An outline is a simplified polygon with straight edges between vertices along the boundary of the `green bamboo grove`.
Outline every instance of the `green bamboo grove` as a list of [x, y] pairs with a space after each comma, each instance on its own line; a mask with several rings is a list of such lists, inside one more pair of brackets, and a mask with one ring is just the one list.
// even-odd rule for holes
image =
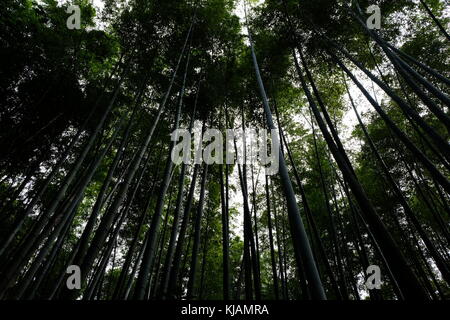
[[[442, 0], [313, 0], [174, 0], [60, 1], [6, 0], [0, 19], [0, 300], [444, 300], [450, 297], [450, 46], [448, 5]], [[225, 162], [227, 151], [253, 153], [235, 137], [214, 155], [221, 163], [208, 162], [204, 155], [212, 131], [225, 136], [230, 129], [248, 132], [250, 127], [272, 131], [278, 146], [269, 148], [276, 160], [275, 173], [255, 162]], [[191, 158], [177, 163], [174, 159], [180, 130], [193, 138]], [[71, 5], [79, 9], [79, 27], [70, 27]], [[380, 29], [369, 25], [373, 6], [379, 10]]]

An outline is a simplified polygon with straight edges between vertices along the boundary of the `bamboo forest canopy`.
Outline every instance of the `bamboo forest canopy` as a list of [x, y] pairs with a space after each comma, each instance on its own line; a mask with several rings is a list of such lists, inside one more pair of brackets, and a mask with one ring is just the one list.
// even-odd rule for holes
[[[1, 66], [0, 110], [0, 299], [102, 300], [203, 299], [288, 300], [444, 300], [450, 298], [450, 66], [449, 6], [444, 0], [237, 0], [107, 0], [101, 1], [5, 0], [0, 17]], [[187, 161], [175, 164], [171, 155], [177, 143], [170, 138], [176, 128], [198, 135], [212, 128], [225, 135], [226, 130], [251, 128], [274, 129], [279, 146], [269, 150], [278, 157], [276, 174], [268, 174], [259, 163]], [[380, 19], [380, 29], [371, 27], [369, 19]], [[71, 28], [69, 20], [78, 18], [81, 26]], [[231, 140], [231, 150], [247, 147]], [[204, 137], [203, 149], [210, 141]]]

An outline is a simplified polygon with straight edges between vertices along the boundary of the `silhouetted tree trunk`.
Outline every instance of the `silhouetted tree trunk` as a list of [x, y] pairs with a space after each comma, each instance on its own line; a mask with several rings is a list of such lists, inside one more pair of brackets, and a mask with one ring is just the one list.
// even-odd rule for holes
[[194, 230], [193, 245], [192, 250], [190, 267], [188, 284], [187, 285], [187, 300], [191, 300], [195, 297], [194, 292], [194, 288], [196, 277], [198, 255], [200, 244], [200, 240], [201, 222], [203, 214], [204, 203], [206, 188], [206, 183], [208, 171], [208, 165], [205, 164], [203, 167], [202, 179], [200, 189], [200, 195], [199, 201], [197, 205], [197, 210], [194, 223]]
[[412, 223], [418, 232], [436, 263], [444, 278], [450, 284], [450, 273], [445, 262], [437, 251], [421, 225], [415, 214], [411, 209], [405, 197], [390, 173], [385, 163], [378, 152], [371, 138], [368, 133], [366, 128], [360, 117], [347, 86], [347, 93], [350, 99], [351, 104], [360, 125], [367, 140], [367, 141], [379, 164], [385, 177], [390, 184], [398, 198], [410, 223]]
[[[178, 185], [178, 193], [176, 203], [176, 207], [174, 213], [171, 233], [167, 251], [163, 269], [162, 274], [160, 296], [163, 297], [167, 293], [167, 289], [169, 281], [169, 274], [174, 255], [176, 239], [178, 235], [180, 213], [181, 213], [184, 194], [184, 189], [186, 168], [187, 164], [183, 161], [181, 165], [180, 175]], [[191, 134], [194, 123], [196, 112], [197, 105], [200, 86], [200, 81], [199, 83], [194, 104], [194, 109], [192, 113], [189, 129], [189, 133]]]
[[[304, 261], [305, 271], [311, 290], [312, 298], [322, 300], [326, 299], [325, 293], [322, 285], [309, 242], [299, 211], [296, 201], [295, 195], [282, 152], [279, 150], [280, 161], [279, 162], [280, 180], [287, 200], [288, 208], [288, 213], [292, 238], [293, 240], [295, 256], [298, 269], [302, 270], [302, 261]], [[276, 129], [272, 118], [272, 114], [269, 106], [267, 97], [260, 74], [259, 68], [253, 46], [250, 29], [248, 28], [250, 47], [259, 90], [261, 95], [267, 122], [268, 129]]]
[[[330, 134], [314, 101], [303, 77], [295, 52], [293, 52], [294, 61], [302, 86], [318, 124], [331, 152], [357, 200], [360, 207], [385, 254], [389, 262], [397, 280], [406, 293], [406, 298], [417, 299], [427, 299], [426, 295], [415, 276], [410, 269], [402, 253], [371, 204], [365, 192], [353, 172], [348, 166], [344, 159], [344, 155], [340, 152], [334, 143]], [[300, 56], [304, 65], [305, 69], [307, 68], [301, 51], [299, 51]], [[363, 86], [359, 89], [364, 90]]]
[[274, 241], [273, 237], [271, 213], [271, 208], [269, 192], [269, 181], [267, 175], [265, 175], [265, 185], [266, 201], [268, 220], [269, 240], [271, 259], [272, 274], [273, 280], [275, 299], [278, 300], [279, 298], [279, 289], [277, 269], [276, 264], [276, 260], [274, 246]]
[[[149, 276], [155, 253], [156, 238], [160, 227], [160, 220], [164, 202], [165, 195], [170, 182], [170, 174], [172, 170], [173, 164], [171, 157], [171, 154], [176, 142], [175, 140], [171, 145], [164, 170], [163, 181], [160, 187], [158, 198], [149, 230], [147, 232], [148, 241], [145, 250], [136, 285], [134, 297], [137, 299], [141, 300], [145, 298], [145, 289], [148, 284]], [[181, 108], [183, 104], [183, 99], [187, 73], [189, 62], [189, 51], [186, 58], [186, 65], [183, 78], [183, 83], [179, 95], [178, 106], [173, 128], [173, 132], [179, 128], [181, 112]], [[191, 29], [190, 29], [187, 36], [189, 36]]]
[[[181, 262], [182, 252], [186, 235], [189, 219], [189, 215], [191, 210], [195, 189], [196, 181], [198, 173], [199, 168], [199, 164], [195, 164], [191, 180], [191, 183], [188, 195], [184, 209], [183, 215], [176, 247], [175, 251], [172, 265], [169, 271], [169, 280], [167, 289], [167, 293], [162, 297], [173, 298], [176, 291], [176, 286], [179, 273], [181, 266]], [[200, 149], [201, 144], [199, 144]]]
[[438, 27], [439, 29], [446, 38], [450, 41], [450, 36], [448, 33], [436, 17], [428, 6], [424, 0], [420, 0], [420, 2], [424, 7], [427, 12], [433, 20]]

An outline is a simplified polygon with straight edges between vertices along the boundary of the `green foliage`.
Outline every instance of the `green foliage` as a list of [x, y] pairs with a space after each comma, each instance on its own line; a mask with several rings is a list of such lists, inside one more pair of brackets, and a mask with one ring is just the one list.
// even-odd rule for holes
[[[136, 106], [137, 117], [131, 121], [129, 135], [107, 191], [107, 198], [98, 219], [106, 216], [132, 160], [155, 121], [156, 110], [164, 97], [191, 25], [193, 30], [186, 42], [190, 57], [180, 126], [186, 127], [192, 118], [219, 129], [266, 125], [246, 31], [251, 32], [262, 77], [273, 112], [285, 134], [293, 159], [288, 165], [291, 174], [296, 166], [331, 269], [337, 270], [336, 249], [342, 250], [346, 281], [351, 298], [357, 298], [353, 286], [364, 267], [356, 234], [362, 235], [362, 248], [370, 263], [383, 265], [383, 260], [362, 223], [353, 221], [355, 194], [347, 194], [342, 183], [344, 179], [311, 112], [294, 64], [293, 50], [302, 50], [326, 109], [346, 149], [358, 179], [379, 215], [403, 251], [417, 258], [416, 273], [432, 258], [423, 245], [417, 242], [425, 257], [416, 257], [418, 249], [410, 249], [417, 235], [407, 220], [401, 202], [387, 181], [361, 127], [345, 123], [351, 111], [342, 70], [330, 59], [329, 46], [320, 33], [344, 46], [352, 56], [406, 100], [437, 133], [448, 140], [449, 135], [443, 123], [437, 119], [404, 80], [400, 79], [385, 55], [349, 12], [357, 8], [348, 1], [316, 0], [301, 1], [283, 0], [251, 1], [247, 26], [234, 13], [239, 2], [231, 0], [104, 1], [104, 10], [97, 13], [89, 0], [73, 1], [81, 7], [82, 27], [79, 31], [66, 28], [68, 2], [61, 5], [57, 1], [6, 0], [0, 19], [0, 174], [1, 234], [6, 234], [30, 202], [79, 130], [81, 138], [73, 147], [36, 205], [35, 212], [26, 218], [11, 246], [23, 240], [42, 212], [49, 207], [108, 105], [120, 78], [120, 91], [113, 109], [90, 151], [57, 209], [75, 198], [77, 186], [114, 132], [118, 119], [127, 119]], [[120, 212], [137, 189], [115, 246], [114, 261], [109, 262], [100, 283], [99, 299], [112, 299], [129, 248], [136, 236], [140, 251], [150, 225], [170, 144], [169, 136], [178, 102], [186, 57], [182, 57], [168, 101], [146, 154], [149, 166], [141, 165], [142, 182], [132, 181]], [[357, 103], [369, 134], [394, 179], [428, 234], [438, 243], [448, 236], [442, 224], [448, 223], [448, 197], [410, 151], [396, 138], [383, 120], [366, 102], [358, 98]], [[383, 17], [382, 37], [416, 59], [449, 77], [449, 47], [421, 5], [412, 1], [357, 1], [362, 9], [372, 4], [380, 5]], [[223, 298], [223, 245], [220, 178], [219, 166], [210, 166], [206, 200], [201, 229], [198, 272], [195, 287], [197, 297], [214, 300]], [[84, 229], [127, 131], [124, 124], [86, 187], [67, 235], [36, 295], [40, 298], [48, 296], [52, 284], [62, 273]], [[278, 175], [271, 178], [275, 190], [270, 192], [276, 260], [281, 297], [282, 278], [286, 276], [287, 298], [299, 299], [308, 297], [301, 287], [301, 277], [296, 266], [284, 193]], [[244, 298], [241, 189], [235, 174], [238, 166], [230, 166], [230, 196], [234, 197], [229, 211], [230, 227], [230, 278], [233, 298]], [[256, 190], [249, 190], [250, 207], [258, 212], [253, 222], [257, 225], [262, 294], [263, 299], [275, 299], [264, 184], [259, 181]], [[438, 153], [428, 146], [425, 133], [415, 128], [396, 103], [385, 94], [376, 90], [375, 95], [389, 117], [444, 175], [450, 176]], [[165, 237], [159, 234], [158, 258], [151, 272], [162, 269], [173, 219], [180, 166], [174, 172], [164, 204]], [[338, 298], [318, 247], [303, 201], [297, 198], [328, 298]], [[193, 228], [192, 217], [197, 208], [198, 189], [195, 195], [182, 257], [177, 298], [186, 287], [192, 246], [187, 244]], [[380, 291], [384, 299], [392, 299], [397, 296], [392, 283], [387, 280]], [[439, 284], [448, 297], [448, 286], [433, 274], [424, 275], [434, 290]], [[444, 24], [442, 1], [432, 0], [426, 2]], [[424, 78], [448, 95], [450, 89], [425, 72]], [[193, 165], [188, 167], [183, 204], [192, 178]], [[132, 267], [139, 265], [137, 250], [132, 256]], [[327, 199], [336, 228], [332, 226], [327, 206]], [[286, 271], [281, 278], [279, 259]], [[142, 215], [146, 223], [138, 230]], [[344, 59], [352, 72], [357, 69]], [[333, 231], [337, 233], [337, 244], [332, 238]], [[349, 92], [354, 95], [356, 88], [352, 85]], [[300, 186], [294, 181], [297, 196]], [[128, 272], [125, 280], [133, 280]]]

